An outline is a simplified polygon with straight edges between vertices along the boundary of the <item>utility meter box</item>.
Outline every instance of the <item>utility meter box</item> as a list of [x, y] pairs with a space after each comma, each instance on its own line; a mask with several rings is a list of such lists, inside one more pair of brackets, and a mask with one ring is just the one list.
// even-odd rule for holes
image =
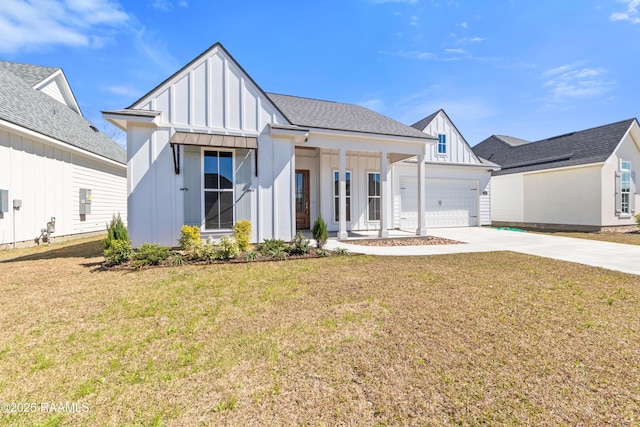
[[8, 199], [8, 190], [0, 190], [0, 213], [8, 212], [9, 208]]
[[79, 196], [80, 202], [80, 215], [84, 215], [91, 214], [92, 194], [92, 190], [88, 189], [81, 188], [80, 191], [80, 198]]
[[19, 210], [22, 206], [22, 200], [20, 199], [14, 199], [13, 202], [13, 207], [15, 210]]

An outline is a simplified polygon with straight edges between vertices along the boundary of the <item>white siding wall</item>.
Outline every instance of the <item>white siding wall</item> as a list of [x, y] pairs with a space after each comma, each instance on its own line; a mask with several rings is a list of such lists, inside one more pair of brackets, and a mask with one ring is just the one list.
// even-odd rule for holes
[[524, 222], [529, 223], [590, 225], [597, 226], [601, 223], [600, 211], [601, 191], [601, 166], [596, 166], [528, 174], [524, 174]]
[[[40, 231], [52, 217], [56, 217], [56, 230], [54, 237], [94, 231], [103, 231], [106, 223], [114, 213], [120, 212], [126, 223], [126, 172], [124, 166], [120, 167], [67, 150], [45, 141], [26, 137], [0, 129], [0, 189], [9, 190], [9, 211], [0, 217], [0, 245], [13, 242], [13, 218], [12, 199], [22, 199], [23, 207], [15, 214], [16, 226], [16, 241], [30, 241], [40, 236]], [[79, 188], [89, 188], [93, 190], [94, 198], [91, 215], [87, 215], [83, 222], [79, 214]]]
[[53, 79], [40, 89], [44, 93], [45, 93], [57, 101], [61, 103], [66, 105], [64, 97], [56, 80]]
[[491, 191], [490, 195], [491, 205], [491, 215], [492, 221], [505, 222], [524, 222], [524, 196], [523, 192], [524, 188], [523, 181], [523, 174], [511, 174], [509, 175], [493, 176], [491, 179]]
[[444, 155], [437, 153], [437, 144], [431, 145], [428, 152], [427, 161], [432, 162], [461, 163], [480, 164], [480, 162], [460, 133], [456, 129], [454, 125], [448, 119], [441, 110], [436, 117], [431, 122], [423, 131], [424, 132], [435, 137], [439, 134], [443, 134], [447, 136], [447, 153]]
[[134, 247], [147, 241], [176, 246], [184, 220], [183, 174], [174, 175], [172, 152], [168, 142], [174, 131], [210, 132], [259, 137], [258, 171], [260, 176], [252, 209], [253, 227], [258, 239], [271, 238], [291, 238], [295, 218], [292, 212], [293, 202], [293, 144], [289, 141], [273, 141], [265, 130], [268, 123], [287, 123], [285, 119], [237, 65], [222, 50], [214, 49], [210, 54], [199, 59], [157, 90], [151, 98], [142, 100], [135, 108], [162, 111], [158, 130], [129, 123], [128, 138], [128, 160], [129, 180], [128, 189], [130, 232]]

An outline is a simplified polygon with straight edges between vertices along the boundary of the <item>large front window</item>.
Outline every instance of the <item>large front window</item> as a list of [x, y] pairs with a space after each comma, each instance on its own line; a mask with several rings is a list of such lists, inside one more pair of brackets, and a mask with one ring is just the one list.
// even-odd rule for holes
[[620, 180], [621, 188], [621, 214], [630, 214], [630, 208], [631, 186], [631, 163], [627, 161], [621, 161], [621, 176]]
[[[339, 189], [339, 172], [334, 170], [334, 216], [335, 222], [339, 222], [339, 198], [340, 194]], [[350, 203], [351, 199], [350, 190], [351, 172], [347, 171], [345, 172], [346, 178], [346, 221], [349, 222], [351, 221], [351, 212]]]
[[209, 230], [222, 229], [229, 229], [233, 227], [234, 212], [233, 179], [233, 156], [232, 152], [222, 151], [204, 151], [204, 203], [205, 229]]
[[380, 199], [381, 201], [380, 192], [380, 173], [368, 173], [368, 221], [380, 221]]

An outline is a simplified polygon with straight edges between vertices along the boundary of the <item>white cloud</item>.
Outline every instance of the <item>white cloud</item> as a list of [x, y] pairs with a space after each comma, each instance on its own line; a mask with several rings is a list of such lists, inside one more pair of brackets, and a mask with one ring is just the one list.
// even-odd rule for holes
[[[175, 6], [173, 1], [168, 0], [153, 0], [150, 4], [150, 6], [156, 9], [167, 12], [174, 10]], [[188, 7], [188, 4], [186, 0], [180, 0], [176, 2], [178, 7]]]
[[551, 107], [561, 102], [582, 98], [591, 98], [610, 92], [616, 81], [606, 80], [606, 71], [602, 68], [581, 68], [576, 64], [568, 64], [549, 70], [543, 73], [543, 77], [547, 80], [543, 83], [543, 87], [548, 89], [548, 95], [543, 99], [547, 102], [547, 107]]
[[454, 48], [456, 49], [445, 49], [445, 52], [452, 54], [468, 55], [468, 53], [466, 50], [458, 48]]
[[463, 22], [460, 24], [458, 25], [464, 29], [468, 28], [468, 24], [467, 22]]
[[640, 0], [621, 0], [618, 2], [626, 4], [626, 10], [622, 12], [615, 12], [610, 15], [609, 20], [612, 21], [629, 21], [633, 24], [637, 24], [640, 23], [640, 18], [638, 15], [638, 6], [640, 6]]
[[372, 99], [358, 103], [357, 105], [359, 105], [366, 108], [377, 112], [381, 112], [384, 110], [385, 106], [384, 101], [376, 98], [377, 99]]
[[140, 91], [129, 85], [113, 85], [107, 86], [102, 87], [103, 90], [109, 92], [113, 94], [119, 95], [130, 98], [136, 98], [140, 96]]
[[96, 47], [101, 47], [109, 36], [109, 31], [115, 27], [124, 27], [131, 17], [121, 9], [120, 5], [109, 0], [67, 0], [63, 2], [50, 0], [3, 0], [3, 4], [0, 10], [0, 53], [7, 53], [37, 50], [56, 45]]
[[409, 25], [414, 26], [418, 26], [418, 17], [414, 15], [414, 16], [411, 17]]

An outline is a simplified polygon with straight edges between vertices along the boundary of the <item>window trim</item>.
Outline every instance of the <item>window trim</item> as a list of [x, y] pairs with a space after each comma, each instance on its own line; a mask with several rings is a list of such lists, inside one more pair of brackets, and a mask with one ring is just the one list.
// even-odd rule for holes
[[[634, 195], [631, 191], [632, 185], [632, 165], [631, 161], [620, 159], [619, 167], [620, 175], [620, 204], [619, 208], [621, 217], [629, 217], [632, 215], [631, 208], [631, 197], [634, 197]], [[624, 189], [624, 179], [625, 173], [628, 173], [628, 188], [626, 192]], [[626, 212], [625, 209], [625, 203], [624, 198], [625, 194], [627, 196], [626, 207]], [[628, 164], [628, 168], [624, 168], [625, 164]]]
[[[232, 211], [232, 224], [236, 223], [236, 159], [236, 150], [232, 149], [224, 149], [221, 147], [202, 147], [201, 152], [201, 163], [200, 174], [201, 184], [200, 188], [201, 216], [201, 224], [200, 228], [201, 232], [228, 232], [232, 230], [232, 228], [206, 228], [205, 196], [205, 192], [230, 192], [232, 195], [233, 204]], [[205, 161], [205, 151], [222, 152], [226, 152], [231, 153], [232, 163], [232, 185], [231, 189], [205, 189], [205, 175], [204, 171]]]
[[[442, 156], [446, 156], [447, 154], [447, 135], [442, 133], [438, 133], [438, 143], [436, 149], [437, 155]], [[443, 151], [441, 151], [441, 147], [443, 147]]]
[[[333, 209], [332, 219], [335, 224], [339, 224], [339, 220], [338, 215], [336, 212], [336, 206], [339, 210], [339, 194], [336, 193], [335, 182], [336, 184], [336, 174], [338, 174], [338, 183], [339, 181], [339, 170], [333, 170], [332, 177], [332, 197], [333, 201], [332, 205]], [[345, 181], [347, 181], [347, 176], [349, 177], [348, 181], [350, 184], [349, 189], [349, 193], [345, 198], [352, 202], [353, 174], [351, 170], [345, 170]], [[347, 224], [351, 223], [352, 214], [351, 203], [347, 203]]]
[[[382, 185], [381, 174], [379, 171], [367, 171], [366, 190], [366, 212], [367, 210], [366, 217], [368, 223], [380, 223], [380, 218], [372, 220], [370, 216], [369, 202], [371, 198], [372, 199], [376, 198], [381, 201], [379, 202], [380, 210], [379, 214], [381, 214], [382, 207], [381, 202]], [[379, 194], [376, 196], [369, 196], [369, 175], [378, 175], [379, 189]]]

